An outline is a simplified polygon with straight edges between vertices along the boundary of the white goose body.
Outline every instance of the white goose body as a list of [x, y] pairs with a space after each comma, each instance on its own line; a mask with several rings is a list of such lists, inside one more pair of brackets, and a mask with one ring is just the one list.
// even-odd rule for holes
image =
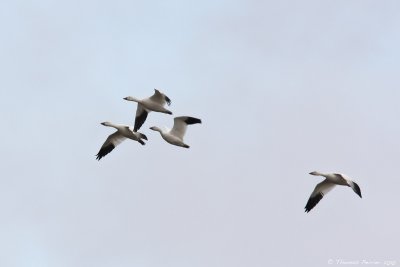
[[147, 117], [149, 112], [153, 111], [155, 112], [159, 112], [168, 114], [172, 115], [172, 112], [165, 108], [165, 104], [170, 105], [172, 101], [168, 97], [157, 89], [154, 89], [155, 93], [151, 96], [147, 98], [143, 99], [138, 99], [134, 97], [129, 96], [124, 98], [125, 100], [130, 101], [136, 102], [138, 103], [136, 112], [134, 130], [135, 131], [139, 130], [145, 121]]
[[164, 130], [158, 127], [154, 126], [149, 129], [160, 132], [161, 135], [164, 140], [170, 144], [186, 148], [187, 148], [191, 147], [189, 145], [185, 144], [183, 138], [186, 132], [187, 125], [201, 123], [201, 120], [193, 117], [183, 116], [179, 117], [175, 117], [174, 120], [174, 125], [172, 129], [170, 130], [168, 129]]
[[147, 138], [144, 134], [134, 131], [133, 127], [132, 126], [116, 124], [109, 122], [103, 122], [102, 125], [115, 128], [117, 131], [110, 135], [108, 137], [104, 143], [96, 156], [96, 159], [99, 160], [106, 155], [112, 151], [113, 149], [127, 138], [136, 141], [138, 141], [140, 144], [145, 145], [144, 141], [141, 139], [147, 140]]
[[346, 175], [337, 173], [330, 173], [326, 174], [315, 171], [310, 173], [312, 175], [325, 177], [325, 180], [319, 183], [315, 188], [311, 194], [307, 203], [305, 207], [305, 212], [308, 212], [315, 207], [322, 198], [331, 190], [336, 186], [334, 185], [340, 185], [347, 186], [351, 187], [356, 194], [361, 198], [362, 197], [360, 187]]

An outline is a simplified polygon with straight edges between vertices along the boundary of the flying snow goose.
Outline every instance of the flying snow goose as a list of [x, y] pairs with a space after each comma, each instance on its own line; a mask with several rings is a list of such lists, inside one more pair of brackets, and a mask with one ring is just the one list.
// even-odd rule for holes
[[141, 100], [134, 97], [129, 96], [124, 98], [125, 100], [130, 101], [136, 102], [138, 103], [137, 107], [135, 120], [134, 131], [138, 131], [145, 121], [150, 111], [160, 112], [172, 115], [172, 112], [163, 107], [167, 103], [168, 107], [171, 103], [171, 99], [157, 89], [154, 89], [155, 93], [151, 96], [147, 98]]
[[170, 130], [163, 130], [156, 126], [150, 127], [150, 129], [156, 131], [160, 132], [161, 135], [164, 140], [173, 145], [180, 146], [185, 148], [189, 148], [189, 145], [185, 144], [183, 140], [186, 131], [187, 125], [201, 123], [201, 120], [197, 118], [185, 116], [180, 116], [182, 117], [175, 117], [174, 120], [174, 125], [172, 129]]
[[137, 132], [133, 131], [133, 127], [126, 125], [112, 124], [114, 123], [108, 122], [103, 122], [102, 125], [115, 128], [117, 129], [117, 131], [110, 135], [108, 137], [104, 143], [96, 156], [96, 159], [99, 160], [103, 157], [110, 153], [113, 149], [127, 138], [134, 140], [139, 142], [140, 144], [145, 145], [144, 141], [141, 139], [147, 140], [147, 138], [144, 134]]
[[310, 173], [312, 175], [325, 177], [326, 179], [318, 184], [317, 185], [314, 190], [311, 194], [309, 199], [305, 207], [305, 212], [308, 212], [315, 207], [322, 198], [331, 190], [337, 185], [342, 185], [351, 187], [356, 194], [361, 198], [362, 198], [360, 187], [354, 181], [350, 180], [350, 178], [343, 174], [333, 173], [326, 174], [315, 171]]

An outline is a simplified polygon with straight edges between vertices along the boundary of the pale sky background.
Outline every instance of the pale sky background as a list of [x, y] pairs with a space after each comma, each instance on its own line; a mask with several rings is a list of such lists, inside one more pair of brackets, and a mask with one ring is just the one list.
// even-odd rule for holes
[[[201, 267], [328, 266], [328, 259], [384, 261], [395, 259], [400, 266], [399, 168], [400, 138], [400, 1], [339, 0], [291, 1], [131, 1], [127, 0], [105, 1], [31, 1], [5, 0], [0, 7], [0, 111], [2, 124], [0, 206], [0, 267]], [[160, 88], [174, 101], [170, 107], [175, 115], [189, 115], [201, 118], [204, 124], [191, 126], [185, 139], [191, 148], [185, 149], [169, 145], [155, 132], [148, 129], [152, 126], [172, 126], [172, 116], [152, 112], [141, 130], [150, 138], [146, 146], [128, 140], [99, 162], [94, 158], [106, 137], [114, 131], [99, 124], [105, 120], [133, 125], [136, 105], [121, 99], [129, 95], [143, 98], [152, 94], [154, 86]], [[338, 187], [330, 193], [308, 214], [304, 213], [304, 207], [313, 188], [322, 179], [307, 174], [314, 170], [346, 173], [360, 185], [363, 196], [361, 200], [350, 188]]]

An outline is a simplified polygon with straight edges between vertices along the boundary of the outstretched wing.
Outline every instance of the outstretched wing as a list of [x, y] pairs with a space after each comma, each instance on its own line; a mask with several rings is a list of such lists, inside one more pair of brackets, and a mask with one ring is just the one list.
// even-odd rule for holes
[[308, 212], [316, 206], [323, 197], [325, 195], [331, 190], [334, 188], [335, 184], [331, 183], [326, 178], [325, 180], [318, 184], [316, 186], [314, 190], [311, 194], [307, 203], [305, 207], [305, 212]]
[[335, 173], [335, 175], [339, 176], [340, 177], [346, 181], [348, 185], [349, 186], [350, 186], [355, 193], [361, 198], [362, 198], [361, 191], [361, 190], [357, 183], [356, 183], [350, 179], [347, 175]]
[[99, 160], [103, 157], [110, 153], [113, 149], [123, 141], [126, 139], [125, 137], [118, 133], [118, 131], [114, 133], [108, 136], [108, 137], [104, 143], [96, 156], [96, 159]]
[[171, 103], [171, 101], [169, 97], [168, 97], [157, 89], [153, 89], [155, 90], [155, 92], [150, 98], [151, 100], [160, 104], [161, 105], [165, 105], [166, 102], [168, 104], [168, 107]]
[[184, 136], [186, 131], [187, 125], [201, 123], [201, 120], [197, 118], [185, 116], [181, 116], [183, 117], [175, 117], [174, 120], [174, 125], [171, 131], [170, 132], [171, 134], [180, 138], [181, 139], [183, 139]]
[[148, 111], [140, 104], [138, 102], [136, 114], [135, 118], [134, 131], [137, 132], [144, 123], [148, 115]]
[[349, 185], [357, 195], [361, 198], [362, 198], [361, 191], [360, 186], [359, 188], [358, 184], [353, 181], [349, 180], [347, 180]]

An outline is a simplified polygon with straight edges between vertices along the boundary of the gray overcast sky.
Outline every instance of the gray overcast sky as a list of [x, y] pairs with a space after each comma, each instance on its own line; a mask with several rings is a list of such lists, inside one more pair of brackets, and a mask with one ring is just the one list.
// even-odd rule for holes
[[[395, 259], [400, 266], [399, 176], [400, 132], [399, 116], [400, 5], [398, 1], [341, 0], [319, 1], [130, 1], [126, 0], [106, 1], [49, 1], [2, 1], [0, 12], [0, 111], [2, 122], [0, 209], [0, 267], [107, 267], [188, 267], [328, 266], [328, 259], [384, 261]], [[136, 105], [121, 99], [129, 95], [141, 98], [151, 95], [154, 87], [161, 88], [172, 100], [171, 110], [177, 115], [191, 115], [203, 119], [203, 124], [189, 127], [185, 141], [192, 147], [188, 150], [168, 145], [150, 126], [172, 126], [172, 116], [156, 113], [151, 114], [141, 130], [150, 138], [146, 146], [128, 140], [99, 162], [95, 161], [95, 154], [112, 130], [99, 124], [104, 121], [133, 124]], [[306, 201], [320, 178], [308, 175], [312, 170], [344, 172], [361, 185], [363, 200], [347, 188], [336, 188], [308, 214], [303, 213]]]

